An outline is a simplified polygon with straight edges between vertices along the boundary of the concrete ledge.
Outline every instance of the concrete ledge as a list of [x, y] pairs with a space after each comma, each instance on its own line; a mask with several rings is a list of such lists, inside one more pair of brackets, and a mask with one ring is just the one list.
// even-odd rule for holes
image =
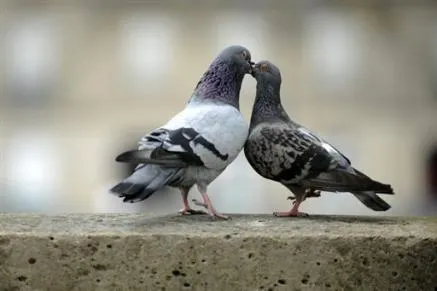
[[171, 216], [157, 217], [134, 214], [108, 215], [95, 215], [89, 214], [55, 216], [0, 214], [0, 290], [198, 290], [432, 290], [437, 290], [437, 218], [412, 218], [313, 216], [309, 218], [278, 218], [268, 215], [234, 215], [232, 221], [214, 221], [204, 216]]

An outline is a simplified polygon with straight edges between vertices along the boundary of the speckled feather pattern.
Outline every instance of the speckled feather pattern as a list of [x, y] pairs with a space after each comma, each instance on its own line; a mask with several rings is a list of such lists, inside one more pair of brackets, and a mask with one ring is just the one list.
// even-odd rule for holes
[[280, 182], [286, 186], [300, 199], [305, 195], [304, 189], [320, 190], [334, 192], [350, 192], [364, 204], [375, 211], [385, 211], [391, 206], [374, 193], [394, 194], [393, 190], [390, 185], [375, 181], [352, 167], [349, 159], [327, 142], [299, 124], [291, 120], [283, 108], [281, 103], [280, 94], [281, 76], [278, 68], [268, 62], [263, 61], [263, 65], [268, 63], [267, 68], [262, 70], [261, 63], [254, 75], [257, 80], [257, 91], [252, 113], [248, 140], [245, 144], [244, 151], [246, 158], [256, 172], [265, 178]]
[[280, 123], [262, 123], [252, 130], [245, 146], [245, 153], [253, 168], [261, 175], [270, 179], [285, 183], [298, 183], [303, 179], [318, 175], [321, 171], [325, 171], [331, 168], [335, 168], [337, 164], [335, 160], [328, 155], [325, 150], [316, 143], [311, 138], [295, 128], [292, 124]]

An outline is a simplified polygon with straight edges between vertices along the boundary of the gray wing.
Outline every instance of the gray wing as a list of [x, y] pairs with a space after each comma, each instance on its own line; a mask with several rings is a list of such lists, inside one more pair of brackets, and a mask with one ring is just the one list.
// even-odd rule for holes
[[[351, 166], [350, 160], [336, 148], [304, 127], [300, 126], [298, 130], [310, 138], [318, 142], [329, 154], [336, 162], [336, 167], [320, 174], [318, 176], [302, 181], [302, 185], [306, 187], [320, 190], [342, 192], [349, 192], [372, 191], [380, 193], [393, 194], [393, 190], [390, 185], [381, 183], [373, 180], [366, 175]], [[356, 198], [358, 198], [364, 195], [359, 194]], [[369, 194], [365, 196], [368, 198]], [[377, 197], [372, 201], [375, 201]], [[363, 199], [359, 199], [363, 202]]]
[[332, 146], [303, 127], [292, 125], [288, 126], [269, 124], [250, 135], [245, 147], [245, 154], [252, 167], [261, 175], [267, 178], [278, 181], [284, 184], [298, 184], [306, 188], [335, 192], [374, 191], [382, 193], [392, 192], [391, 186], [374, 181], [360, 172], [355, 172], [347, 158]]
[[318, 176], [321, 173], [337, 167], [337, 163], [321, 145], [317, 140], [303, 133], [297, 128], [281, 124], [265, 124], [262, 128], [257, 130], [250, 135], [245, 147], [245, 154], [248, 161], [257, 172], [264, 177], [284, 183], [297, 183], [305, 179]]
[[201, 166], [204, 164], [200, 157], [194, 152], [192, 145], [200, 143], [206, 147], [208, 146], [212, 148], [212, 152], [215, 149], [212, 144], [209, 144], [207, 140], [203, 139], [201, 135], [192, 128], [181, 128], [174, 130], [160, 128], [153, 131], [149, 134], [145, 136], [140, 140], [138, 149], [125, 152], [116, 157], [116, 161], [121, 162], [127, 162], [141, 164], [157, 164], [169, 167], [186, 167], [190, 165]]
[[351, 162], [349, 158], [348, 158], [342, 153], [332, 145], [312, 132], [308, 129], [302, 126], [301, 126], [297, 129], [301, 132], [314, 140], [315, 140], [328, 152], [337, 162], [339, 167], [346, 169], [350, 168], [351, 164]]

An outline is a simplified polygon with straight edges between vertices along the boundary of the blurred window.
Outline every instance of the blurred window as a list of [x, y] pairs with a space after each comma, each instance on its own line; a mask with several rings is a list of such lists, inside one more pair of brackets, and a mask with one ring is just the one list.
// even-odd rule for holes
[[336, 91], [354, 85], [351, 83], [357, 75], [360, 62], [360, 57], [361, 53], [360, 46], [360, 34], [359, 24], [351, 15], [330, 9], [318, 9], [309, 14], [305, 21], [304, 28], [304, 54], [306, 54], [311, 66], [313, 74], [316, 78], [317, 83], [328, 89]]
[[17, 106], [31, 106], [46, 105], [49, 101], [57, 81], [59, 65], [59, 50], [56, 27], [57, 25], [49, 15], [36, 13], [23, 13], [14, 16], [12, 21], [6, 25], [5, 30], [6, 35], [4, 44], [5, 48], [6, 82], [5, 86], [11, 103]]
[[220, 51], [225, 47], [236, 44], [245, 46], [250, 49], [253, 56], [264, 58], [266, 55], [266, 48], [265, 44], [269, 44], [269, 35], [266, 31], [268, 28], [267, 24], [262, 14], [254, 12], [243, 12], [240, 11], [233, 13], [228, 12], [220, 14], [215, 18], [213, 40], [215, 42], [216, 50]]
[[145, 14], [129, 15], [123, 18], [120, 25], [121, 41], [121, 59], [123, 76], [129, 83], [132, 88], [141, 91], [145, 89], [158, 88], [165, 79], [165, 76], [170, 73], [174, 59], [175, 38], [174, 29], [174, 22], [170, 18], [163, 15], [153, 13], [149, 14]]

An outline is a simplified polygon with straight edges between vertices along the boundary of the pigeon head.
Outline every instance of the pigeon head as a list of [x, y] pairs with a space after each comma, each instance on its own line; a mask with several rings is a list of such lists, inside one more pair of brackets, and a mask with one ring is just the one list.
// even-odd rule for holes
[[251, 60], [251, 55], [250, 51], [246, 48], [242, 46], [238, 45], [234, 45], [226, 48], [217, 56], [216, 61], [221, 62], [227, 63], [235, 68], [236, 68], [237, 72], [243, 75], [247, 73], [252, 73], [252, 65], [254, 64]]
[[253, 68], [252, 75], [257, 81], [256, 95], [251, 118], [251, 123], [250, 127], [252, 128], [261, 122], [268, 120], [278, 120], [287, 121], [290, 119], [282, 106], [280, 96], [281, 76], [279, 68], [269, 61], [264, 60], [255, 64]]
[[190, 100], [212, 100], [232, 105], [237, 108], [239, 108], [239, 96], [242, 82], [245, 75], [252, 73], [253, 62], [251, 62], [251, 53], [247, 48], [238, 45], [234, 45], [226, 48], [220, 52], [210, 65], [197, 84], [192, 97]]
[[269, 61], [264, 60], [255, 64], [253, 69], [252, 72], [252, 76], [256, 79], [258, 83], [265, 84], [269, 84], [275, 87], [279, 87], [282, 81], [281, 76], [281, 74], [279, 68]]

